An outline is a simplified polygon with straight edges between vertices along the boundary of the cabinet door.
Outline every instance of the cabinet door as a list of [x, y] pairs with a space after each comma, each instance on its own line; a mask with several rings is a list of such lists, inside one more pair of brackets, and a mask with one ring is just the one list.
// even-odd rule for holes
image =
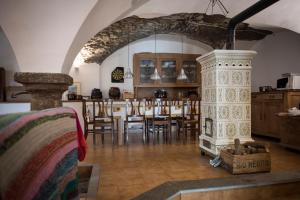
[[176, 83], [177, 77], [177, 63], [175, 59], [161, 59], [160, 62], [161, 82], [164, 83]]
[[153, 59], [141, 59], [139, 62], [139, 72], [140, 83], [151, 83], [155, 82], [151, 79], [151, 75], [154, 73], [155, 65], [155, 60]]
[[198, 76], [197, 63], [198, 62], [191, 60], [183, 60], [182, 67], [183, 68], [185, 73], [187, 77], [187, 78], [186, 82], [189, 83], [197, 83], [198, 81], [197, 74]]
[[280, 138], [280, 121], [279, 117], [276, 116], [276, 114], [283, 111], [283, 102], [280, 100], [275, 100], [271, 101], [268, 101], [264, 102], [264, 127], [266, 135], [273, 137]]
[[262, 134], [264, 130], [264, 126], [263, 111], [263, 102], [259, 101], [252, 101], [251, 112], [251, 120], [252, 132], [256, 134]]

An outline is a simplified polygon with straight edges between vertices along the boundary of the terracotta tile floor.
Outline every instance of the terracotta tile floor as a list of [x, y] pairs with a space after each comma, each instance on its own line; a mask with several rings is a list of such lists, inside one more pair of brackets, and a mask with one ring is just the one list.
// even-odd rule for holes
[[[171, 180], [187, 180], [211, 178], [230, 176], [228, 172], [221, 168], [214, 168], [209, 165], [209, 157], [204, 156], [200, 156], [198, 142], [192, 141], [182, 144], [182, 142], [170, 144], [142, 144], [141, 140], [131, 136], [131, 143], [127, 146], [112, 146], [108, 140], [103, 146], [101, 143], [93, 147], [92, 140], [88, 139], [89, 148], [85, 162], [90, 163], [97, 163], [100, 167], [100, 182], [97, 199], [121, 199], [123, 200], [132, 198], [158, 185]], [[300, 170], [300, 153], [284, 149], [277, 144], [271, 141], [266, 141], [271, 143], [270, 149], [272, 160], [272, 171], [295, 170]]]

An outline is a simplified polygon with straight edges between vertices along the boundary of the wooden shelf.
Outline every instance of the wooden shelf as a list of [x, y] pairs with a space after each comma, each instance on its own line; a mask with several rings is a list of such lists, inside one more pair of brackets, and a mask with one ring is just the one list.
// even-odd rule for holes
[[152, 85], [154, 84], [148, 85], [142, 84], [144, 85], [136, 85], [133, 87], [144, 88], [159, 88], [157, 87], [162, 88], [186, 88], [199, 87], [202, 85], [194, 85], [196, 84], [189, 85], [185, 85], [175, 84], [177, 85], [171, 84], [173, 85], [169, 84], [160, 84], [159, 86], [157, 85]]

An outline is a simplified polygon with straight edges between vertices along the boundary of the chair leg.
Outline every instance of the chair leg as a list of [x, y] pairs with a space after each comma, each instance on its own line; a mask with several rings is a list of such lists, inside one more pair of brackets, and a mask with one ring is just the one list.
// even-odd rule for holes
[[172, 140], [172, 138], [171, 130], [172, 126], [171, 123], [169, 123], [168, 128], [168, 140], [170, 144]]
[[123, 143], [126, 144], [126, 122], [124, 122], [124, 126], [123, 131], [124, 135], [123, 139]]
[[143, 123], [142, 127], [142, 131], [143, 143], [145, 143], [145, 124]]
[[153, 122], [152, 123], [152, 133], [153, 143], [155, 143], [155, 126]]
[[116, 137], [117, 143], [118, 145], [119, 137], [119, 119], [117, 119], [116, 122]]
[[93, 134], [93, 145], [95, 145], [95, 138], [96, 140], [95, 135], [95, 131]]
[[102, 143], [104, 146], [104, 127], [101, 127], [101, 133]]
[[128, 143], [129, 137], [129, 124], [127, 122], [126, 130], [127, 128], [126, 133], [127, 131], [126, 136], [126, 143]]
[[114, 124], [113, 121], [111, 125], [112, 131], [112, 144], [115, 144], [114, 137]]

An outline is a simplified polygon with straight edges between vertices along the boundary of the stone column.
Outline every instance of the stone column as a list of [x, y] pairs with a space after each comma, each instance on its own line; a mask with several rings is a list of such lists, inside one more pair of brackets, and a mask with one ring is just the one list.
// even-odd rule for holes
[[252, 141], [251, 134], [251, 62], [256, 52], [254, 51], [230, 50], [215, 50], [196, 59], [202, 66], [201, 74], [202, 78], [202, 89], [201, 112], [202, 132], [199, 145], [201, 150], [211, 155], [215, 155], [219, 154], [220, 148], [234, 143], [234, 138], [239, 138], [241, 142]]
[[25, 73], [21, 72], [17, 72], [14, 76], [14, 80], [24, 85], [26, 91], [28, 91], [31, 95], [31, 110], [40, 110], [50, 108], [63, 106], [61, 101], [63, 92], [67, 90], [69, 85], [73, 84], [73, 79], [69, 75], [57, 73], [31, 73], [27, 72]]

